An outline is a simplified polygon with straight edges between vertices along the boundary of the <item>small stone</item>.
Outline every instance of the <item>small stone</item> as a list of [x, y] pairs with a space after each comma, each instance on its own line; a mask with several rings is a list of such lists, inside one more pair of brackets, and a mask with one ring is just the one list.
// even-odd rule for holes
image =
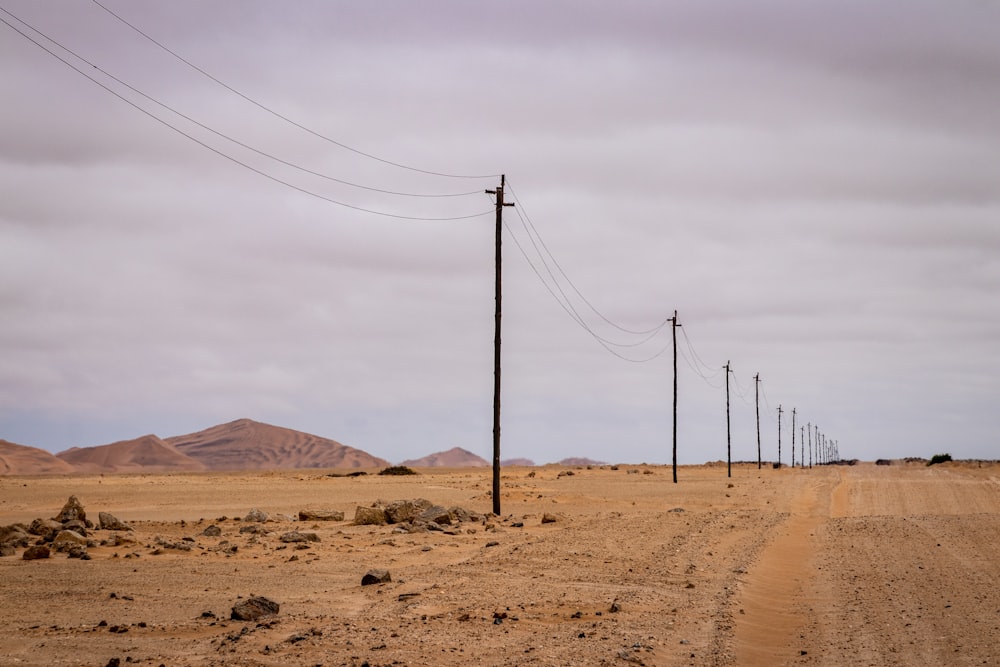
[[545, 524], [557, 522], [557, 518], [554, 514], [548, 513], [544, 513], [541, 519], [541, 524]]
[[613, 613], [617, 613], [621, 611], [621, 605], [617, 599], [612, 602], [609, 608], [609, 612]]
[[254, 621], [267, 616], [277, 615], [279, 609], [279, 603], [265, 597], [257, 596], [239, 602], [232, 607], [231, 616], [231, 620]]
[[217, 537], [221, 536], [222, 532], [220, 527], [214, 524], [213, 524], [206, 527], [201, 533], [202, 536], [211, 537]]
[[364, 586], [376, 584], [387, 583], [391, 581], [391, 577], [388, 570], [380, 569], [371, 569], [362, 577], [361, 585]]
[[345, 516], [343, 511], [329, 510], [300, 510], [298, 513], [298, 521], [343, 521]]
[[357, 506], [354, 520], [354, 524], [359, 525], [383, 525], [387, 523], [384, 509], [380, 507], [371, 507]]

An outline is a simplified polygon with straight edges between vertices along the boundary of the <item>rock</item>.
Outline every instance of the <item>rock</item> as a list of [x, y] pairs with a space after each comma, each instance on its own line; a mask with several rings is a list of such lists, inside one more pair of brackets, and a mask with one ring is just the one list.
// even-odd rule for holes
[[268, 532], [266, 528], [258, 524], [251, 524], [249, 525], [245, 525], [240, 527], [239, 532], [242, 534], [246, 533], [253, 534], [264, 534]]
[[343, 521], [345, 517], [344, 511], [330, 510], [299, 510], [298, 517], [298, 521]]
[[127, 523], [122, 521], [113, 515], [107, 512], [99, 512], [99, 525], [101, 530], [133, 531], [132, 527]]
[[53, 540], [52, 547], [56, 552], [67, 552], [74, 546], [81, 546], [86, 547], [87, 543], [87, 538], [72, 530], [63, 530], [58, 533]]
[[201, 535], [208, 537], [217, 537], [221, 536], [222, 532], [220, 527], [214, 524], [208, 526], [202, 531]]
[[[6, 526], [0, 527], [0, 549], [13, 549], [27, 547], [30, 541], [30, 537], [25, 526], [18, 524], [13, 524]], [[1, 555], [12, 555], [12, 552], [8, 553], [4, 553]]]
[[279, 612], [280, 604], [263, 596], [256, 596], [239, 602], [232, 607], [231, 616], [231, 620], [254, 621], [264, 617], [275, 615]]
[[33, 520], [28, 530], [31, 535], [46, 536], [53, 535], [57, 532], [62, 529], [62, 523], [54, 519], [44, 519], [38, 518]]
[[439, 525], [450, 525], [452, 522], [452, 517], [450, 513], [444, 506], [434, 505], [420, 513], [418, 520]]
[[545, 524], [557, 522], [557, 517], [550, 513], [544, 513], [541, 519], [541, 524]]
[[364, 586], [376, 584], [387, 583], [391, 581], [391, 577], [388, 570], [380, 569], [371, 569], [362, 577], [361, 585]]
[[290, 531], [283, 534], [279, 538], [281, 542], [288, 543], [320, 542], [320, 540], [317, 534], [313, 532]]
[[78, 520], [82, 521], [86, 524], [86, 513], [78, 498], [74, 495], [71, 495], [59, 514], [53, 519], [61, 524], [63, 524], [69, 521]]
[[34, 545], [26, 548], [22, 556], [23, 560], [45, 559], [50, 557], [50, 549], [45, 545]]
[[617, 613], [621, 611], [621, 606], [618, 600], [616, 598], [612, 603], [609, 608], [609, 613]]
[[87, 529], [88, 527], [87, 522], [79, 520], [66, 521], [62, 526], [63, 529], [70, 530], [80, 534], [80, 535], [87, 536]]
[[[68, 546], [65, 550], [69, 558], [76, 558], [83, 559], [88, 555], [86, 549], [83, 545], [73, 544]], [[86, 558], [88, 560], [90, 558]]]
[[387, 523], [385, 513], [383, 507], [369, 507], [357, 506], [356, 513], [354, 520], [354, 525], [383, 525]]
[[432, 503], [428, 500], [424, 499], [414, 499], [412, 500], [398, 500], [391, 503], [384, 507], [386, 522], [392, 524], [412, 521], [416, 518], [423, 512], [432, 507]]
[[257, 508], [252, 508], [243, 519], [244, 522], [250, 522], [263, 523], [267, 521], [269, 517], [267, 513]]

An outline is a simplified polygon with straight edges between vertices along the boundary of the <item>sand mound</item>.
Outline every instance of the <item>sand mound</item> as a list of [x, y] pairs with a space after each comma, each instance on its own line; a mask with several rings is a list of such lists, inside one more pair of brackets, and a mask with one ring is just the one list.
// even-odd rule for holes
[[294, 430], [245, 419], [241, 419], [191, 434], [167, 438], [166, 442], [211, 470], [249, 470], [315, 468], [377, 468], [389, 465], [388, 461], [332, 440]]
[[146, 435], [139, 438], [100, 446], [83, 448], [75, 447], [55, 455], [81, 472], [160, 472], [205, 470], [205, 465], [179, 451], [175, 447], [154, 435]]
[[431, 454], [422, 458], [404, 461], [400, 465], [415, 467], [476, 467], [491, 466], [489, 462], [473, 453], [458, 447], [445, 451]]
[[41, 449], [17, 444], [0, 439], [0, 475], [32, 475], [69, 473], [74, 472], [73, 466], [68, 463]]

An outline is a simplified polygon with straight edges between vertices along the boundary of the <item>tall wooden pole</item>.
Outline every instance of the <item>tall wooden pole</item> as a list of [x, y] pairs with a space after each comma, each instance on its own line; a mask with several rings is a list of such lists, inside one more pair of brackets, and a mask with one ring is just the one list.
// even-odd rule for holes
[[781, 466], [781, 423], [782, 407], [780, 403], [777, 409], [778, 421], [778, 462], [777, 467], [780, 468]]
[[756, 418], [757, 435], [758, 455], [758, 469], [760, 470], [762, 466], [761, 446], [760, 427], [759, 404], [759, 388], [760, 380], [759, 373], [757, 373], [754, 378], [755, 382], [755, 396]]
[[791, 462], [791, 467], [794, 468], [795, 466], [795, 450], [796, 412], [797, 409], [793, 407], [792, 414], [792, 423], [791, 427], [792, 437], [791, 447], [792, 451]]
[[495, 244], [495, 324], [494, 347], [494, 384], [493, 407], [493, 476], [492, 483], [493, 513], [498, 516], [501, 512], [500, 501], [500, 407], [501, 385], [501, 305], [502, 251], [501, 247], [502, 231], [502, 211], [504, 206], [514, 206], [504, 202], [505, 175], [501, 175], [500, 186], [494, 190], [486, 190], [486, 194], [494, 194], [496, 199]]
[[673, 424], [672, 461], [673, 483], [677, 484], [677, 417], [678, 395], [677, 350], [677, 343], [676, 330], [679, 325], [677, 319], [677, 312], [675, 309], [672, 320], [673, 348]]
[[726, 407], [727, 429], [727, 477], [731, 477], [731, 438], [730, 415], [730, 401], [729, 378], [731, 372], [730, 363], [728, 360], [725, 367], [726, 373]]

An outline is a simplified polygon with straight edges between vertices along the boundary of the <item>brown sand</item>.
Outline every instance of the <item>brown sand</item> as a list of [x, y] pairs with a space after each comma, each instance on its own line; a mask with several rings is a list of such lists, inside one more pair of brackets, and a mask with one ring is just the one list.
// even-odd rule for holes
[[[350, 520], [358, 504], [419, 497], [484, 513], [491, 508], [489, 469], [427, 470], [420, 477], [328, 477], [318, 471], [0, 478], [0, 525], [56, 515], [70, 494], [77, 495], [92, 518], [104, 510], [134, 524], [137, 544], [91, 548], [89, 562], [56, 554], [49, 560], [25, 561], [18, 555], [0, 558], [0, 665], [106, 665], [115, 657], [124, 665], [961, 665], [1000, 665], [1000, 466], [967, 464], [860, 466], [776, 470], [737, 465], [730, 480], [724, 466], [682, 467], [676, 486], [667, 467], [594, 467], [558, 477], [563, 468], [506, 469], [503, 476], [503, 517], [484, 524], [463, 523], [457, 533], [396, 534], [390, 526], [278, 521], [264, 537], [241, 534], [235, 518], [256, 507], [273, 514], [295, 515], [303, 508], [344, 510]], [[264, 623], [229, 621], [232, 604], [249, 595], [265, 595], [281, 604], [279, 615]], [[295, 528], [317, 532], [321, 541], [298, 551], [277, 536]], [[392, 583], [361, 587], [361, 577], [371, 568], [389, 569]], [[192, 551], [156, 550], [157, 537], [171, 542], [193, 537]], [[199, 535], [212, 522], [223, 528], [221, 538]], [[543, 513], [555, 514], [557, 522], [541, 524]], [[93, 531], [92, 538], [106, 539], [109, 531]]]

